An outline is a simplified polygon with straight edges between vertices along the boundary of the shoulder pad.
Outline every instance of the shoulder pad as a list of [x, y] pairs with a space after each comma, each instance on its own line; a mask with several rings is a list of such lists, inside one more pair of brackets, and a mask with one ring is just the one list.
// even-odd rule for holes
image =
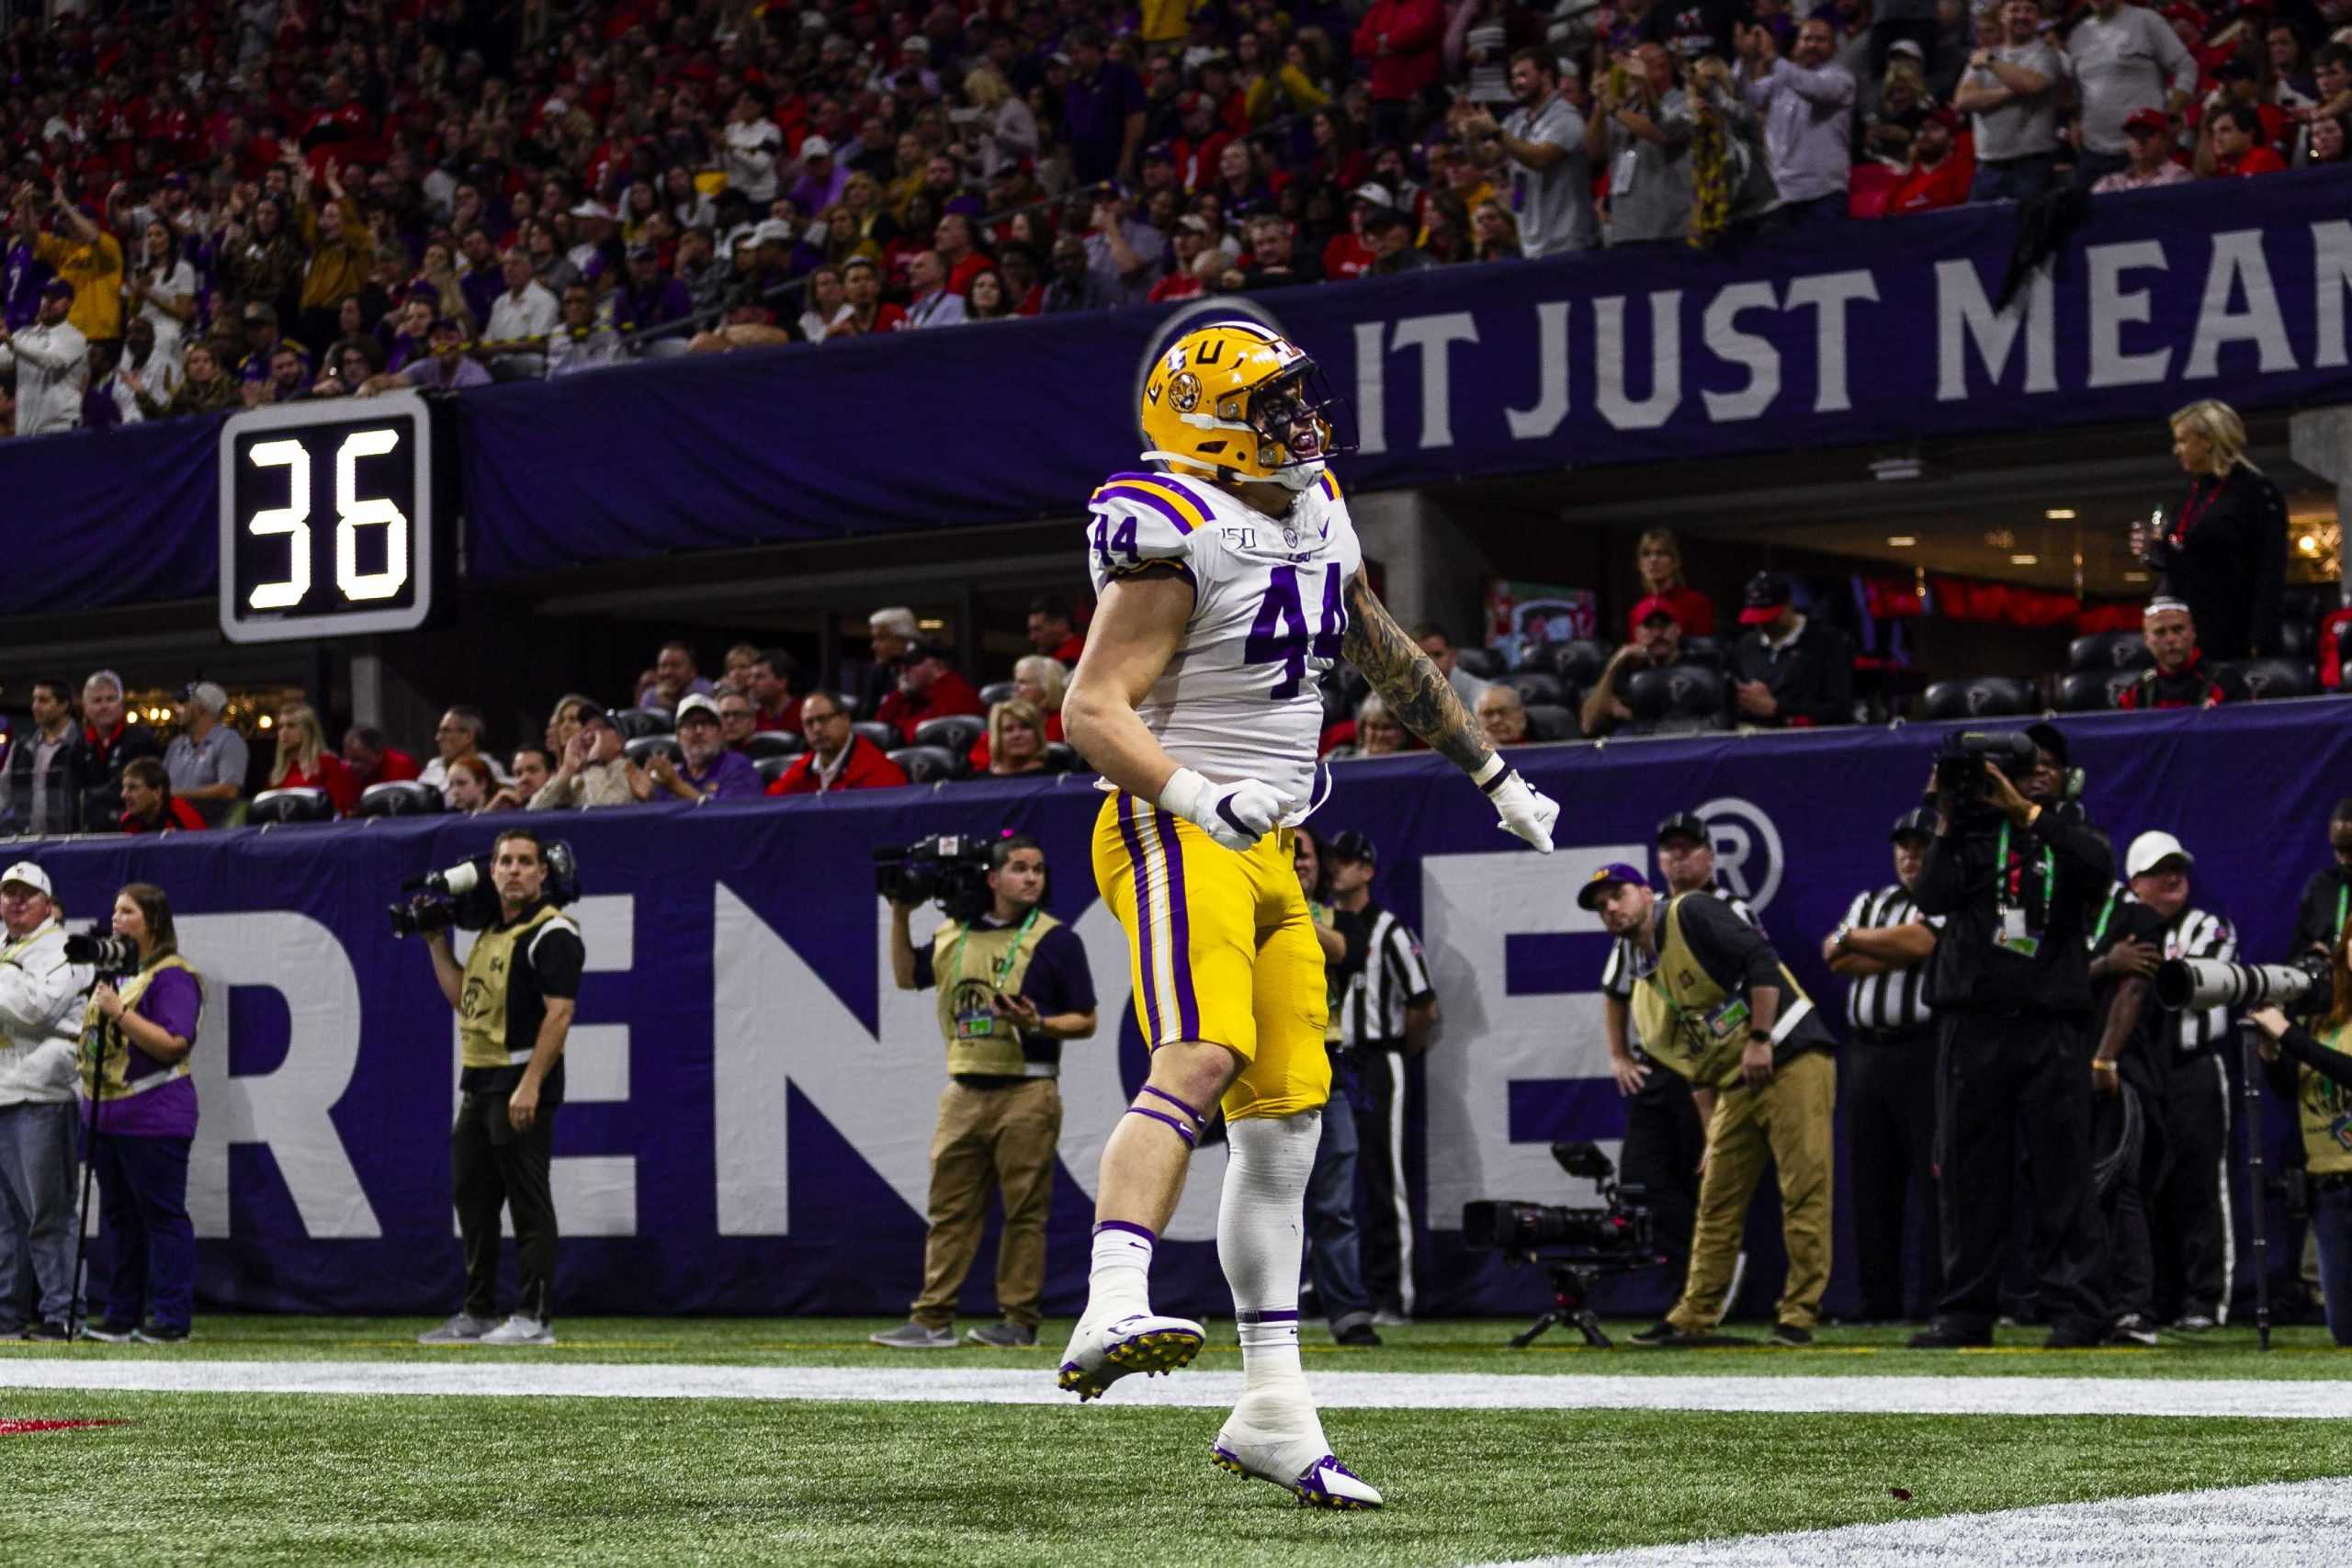
[[1154, 560], [1182, 560], [1190, 555], [1194, 538], [1216, 538], [1216, 512], [1197, 483], [1164, 474], [1136, 472], [1114, 475], [1090, 499], [1089, 545], [1095, 571], [1114, 576]]

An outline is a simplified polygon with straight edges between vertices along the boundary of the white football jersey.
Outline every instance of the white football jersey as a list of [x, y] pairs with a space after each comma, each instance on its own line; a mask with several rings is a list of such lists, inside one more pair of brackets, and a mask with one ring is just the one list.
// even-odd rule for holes
[[1098, 596], [1111, 581], [1157, 561], [1175, 563], [1194, 586], [1194, 603], [1182, 645], [1136, 712], [1171, 757], [1218, 784], [1258, 778], [1299, 800], [1301, 819], [1312, 800], [1323, 716], [1319, 680], [1339, 658], [1348, 619], [1346, 586], [1363, 562], [1361, 549], [1338, 484], [1328, 473], [1302, 493], [1285, 517], [1268, 516], [1209, 482], [1162, 473], [1115, 474], [1092, 494], [1087, 527], [1091, 575]]

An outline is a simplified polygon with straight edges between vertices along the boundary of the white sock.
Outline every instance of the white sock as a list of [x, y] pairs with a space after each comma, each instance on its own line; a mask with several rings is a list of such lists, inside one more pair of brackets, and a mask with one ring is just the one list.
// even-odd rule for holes
[[1088, 1305], [1083, 1315], [1089, 1322], [1148, 1313], [1148, 1275], [1156, 1237], [1148, 1229], [1123, 1222], [1099, 1222], [1093, 1235]]
[[1299, 1360], [1297, 1308], [1304, 1245], [1304, 1201], [1319, 1138], [1320, 1111], [1277, 1118], [1247, 1118], [1227, 1123], [1229, 1159], [1221, 1196], [1218, 1232], [1219, 1255], [1238, 1316], [1245, 1378], [1243, 1406], [1257, 1417], [1316, 1420]]

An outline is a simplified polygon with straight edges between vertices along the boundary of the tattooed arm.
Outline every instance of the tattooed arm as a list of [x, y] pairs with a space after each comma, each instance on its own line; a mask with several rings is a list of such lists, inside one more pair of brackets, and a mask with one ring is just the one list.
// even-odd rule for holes
[[1363, 674], [1402, 726], [1466, 773], [1477, 773], [1494, 755], [1477, 725], [1432, 660], [1400, 626], [1372, 590], [1361, 567], [1347, 586], [1348, 620], [1341, 653]]
[[1372, 591], [1361, 568], [1348, 584], [1349, 624], [1341, 646], [1342, 655], [1361, 671], [1403, 726], [1467, 773], [1498, 809], [1501, 827], [1545, 854], [1552, 852], [1551, 829], [1559, 811], [1556, 803], [1533, 789], [1486, 743], [1477, 726], [1432, 660], [1400, 627]]

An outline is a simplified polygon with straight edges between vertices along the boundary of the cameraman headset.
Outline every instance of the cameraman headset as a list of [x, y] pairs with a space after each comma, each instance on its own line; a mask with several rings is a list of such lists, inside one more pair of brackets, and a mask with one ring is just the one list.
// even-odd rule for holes
[[102, 1224], [113, 1241], [102, 1319], [85, 1332], [92, 1339], [175, 1345], [188, 1338], [192, 1319], [197, 1247], [186, 1201], [190, 1150], [198, 1122], [197, 1098], [187, 1062], [199, 1025], [203, 998], [200, 976], [178, 953], [172, 909], [162, 888], [135, 882], [122, 888], [112, 906], [111, 932], [136, 943], [136, 968], [118, 984], [102, 978], [92, 990], [85, 1015], [80, 1071], [82, 1093], [89, 1102], [89, 1157], [100, 1188]]
[[[75, 1071], [80, 995], [89, 987], [92, 971], [65, 958], [66, 941], [50, 877], [38, 864], [20, 861], [0, 874], [0, 1338], [13, 1338], [29, 1329], [34, 1337], [62, 1339], [68, 1335], [74, 1292]], [[38, 1298], [28, 1303], [20, 1292], [29, 1278]]]
[[910, 934], [912, 903], [891, 898], [890, 940], [893, 978], [902, 991], [938, 987], [938, 1023], [945, 1043], [951, 1081], [943, 1092], [932, 1148], [923, 1283], [906, 1325], [870, 1337], [890, 1348], [951, 1348], [956, 1303], [979, 1245], [992, 1180], [1001, 1187], [1005, 1216], [999, 1241], [997, 1295], [1001, 1322], [968, 1333], [974, 1344], [1002, 1348], [1035, 1346], [1045, 1282], [1045, 1238], [1063, 1107], [1057, 1084], [1062, 1042], [1091, 1037], [1096, 1029], [1096, 998], [1083, 947], [1073, 931], [1043, 908], [1047, 878], [1043, 849], [1026, 835], [1009, 835], [989, 846], [989, 910], [971, 919], [946, 919], [919, 952]]
[[1919, 911], [1946, 919], [1929, 964], [1928, 995], [1939, 1023], [1937, 1137], [1945, 1285], [1931, 1325], [1909, 1341], [1915, 1349], [1990, 1345], [2019, 1140], [2034, 1191], [2033, 1260], [2054, 1348], [2083, 1348], [2105, 1339], [2108, 1310], [2098, 1280], [2099, 1219], [2089, 1201], [2091, 1095], [2085, 1035], [2093, 1009], [2086, 935], [2115, 876], [2115, 852], [2074, 797], [2081, 787], [2062, 733], [2040, 723], [2019, 732], [1955, 735], [1947, 741], [1929, 781], [1939, 821], [1912, 890]]
[[[478, 934], [462, 969], [456, 960], [447, 925], [425, 932], [436, 981], [459, 1020], [461, 1044], [460, 1107], [452, 1133], [453, 1196], [463, 1242], [467, 1287], [463, 1309], [419, 1342], [552, 1346], [551, 1297], [559, 1235], [551, 1190], [552, 1128], [563, 1094], [562, 1054], [573, 1018], [585, 954], [579, 927], [547, 897], [550, 868], [547, 848], [534, 831], [518, 828], [501, 832], [493, 845], [490, 872], [499, 906], [499, 918]], [[494, 1315], [501, 1210], [513, 1215], [521, 1296], [514, 1314], [501, 1324]]]

